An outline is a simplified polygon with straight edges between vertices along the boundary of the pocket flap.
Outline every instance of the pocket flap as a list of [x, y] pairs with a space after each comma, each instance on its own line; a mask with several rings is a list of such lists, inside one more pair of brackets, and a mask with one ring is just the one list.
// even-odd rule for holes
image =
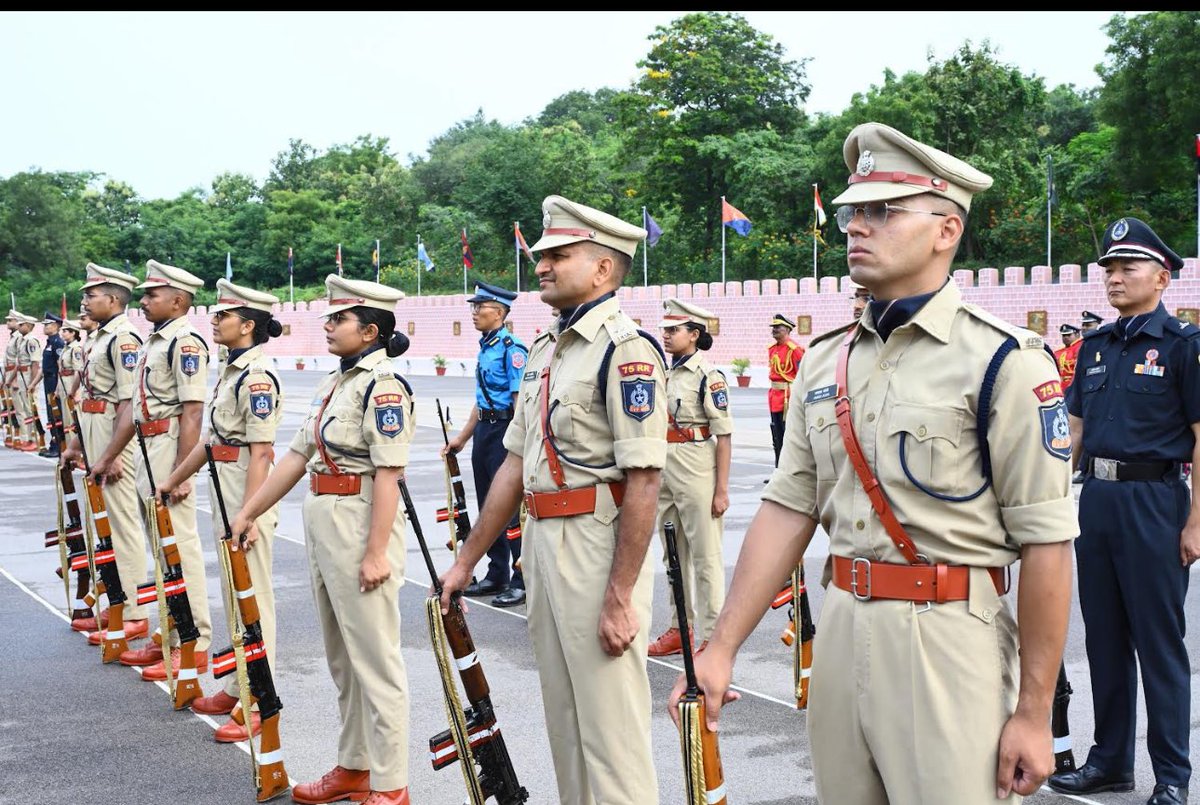
[[944, 439], [955, 445], [959, 443], [965, 414], [958, 410], [935, 406], [909, 403], [900, 403], [893, 406], [889, 415], [888, 434], [908, 433], [922, 443], [934, 437]]

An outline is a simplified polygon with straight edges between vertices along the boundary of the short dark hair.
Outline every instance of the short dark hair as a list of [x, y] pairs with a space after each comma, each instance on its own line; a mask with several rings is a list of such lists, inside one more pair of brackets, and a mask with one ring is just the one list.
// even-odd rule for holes
[[598, 259], [607, 257], [613, 260], [615, 272], [618, 277], [618, 286], [622, 283], [632, 266], [632, 257], [624, 253], [606, 245], [589, 241], [581, 241], [588, 246], [593, 256]]
[[131, 292], [126, 286], [114, 283], [102, 283], [94, 288], [103, 293], [114, 297], [118, 303], [123, 307], [127, 306], [131, 300], [132, 296]]

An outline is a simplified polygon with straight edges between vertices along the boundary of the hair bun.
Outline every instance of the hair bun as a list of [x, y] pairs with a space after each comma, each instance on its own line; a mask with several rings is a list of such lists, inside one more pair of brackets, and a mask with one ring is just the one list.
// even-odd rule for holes
[[410, 339], [404, 334], [397, 331], [392, 334], [387, 345], [386, 352], [389, 357], [397, 357], [405, 353], [408, 349], [410, 345]]
[[275, 338], [280, 337], [283, 333], [283, 326], [278, 320], [271, 318], [267, 324], [266, 331], [271, 338]]
[[713, 340], [711, 334], [706, 331], [702, 331], [699, 335], [697, 343], [697, 347], [701, 350], [709, 350], [713, 344]]

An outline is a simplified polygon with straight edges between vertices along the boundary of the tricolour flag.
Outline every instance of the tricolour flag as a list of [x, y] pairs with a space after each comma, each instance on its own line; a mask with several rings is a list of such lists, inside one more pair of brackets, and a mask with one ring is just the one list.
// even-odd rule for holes
[[338, 275], [341, 276], [343, 275], [343, 265], [341, 248], [341, 244], [338, 242], [336, 253], [336, 264]]
[[531, 262], [537, 262], [537, 260], [524, 239], [518, 223], [514, 221], [515, 243]]
[[65, 322], [68, 317], [66, 295], [63, 291], [61, 302], [61, 317]]
[[816, 227], [822, 227], [826, 224], [827, 220], [819, 194], [819, 190], [814, 183], [814, 208], [816, 216]]
[[644, 207], [644, 217], [643, 226], [648, 232], [646, 240], [648, 246], [654, 247], [663, 233], [661, 226], [649, 215], [648, 211]]
[[723, 225], [731, 228], [741, 236], [747, 236], [751, 230], [752, 224], [750, 220], [741, 211], [722, 199], [722, 221]]
[[425, 248], [423, 242], [418, 242], [417, 253], [417, 259], [424, 266], [426, 271], [432, 270], [434, 265]]
[[289, 247], [288, 262], [288, 267], [289, 277], [293, 276], [294, 270], [294, 260], [293, 251], [292, 247]]
[[463, 229], [461, 233], [462, 251], [462, 257], [464, 268], [469, 269], [473, 269], [473, 255], [469, 246], [465, 229]]

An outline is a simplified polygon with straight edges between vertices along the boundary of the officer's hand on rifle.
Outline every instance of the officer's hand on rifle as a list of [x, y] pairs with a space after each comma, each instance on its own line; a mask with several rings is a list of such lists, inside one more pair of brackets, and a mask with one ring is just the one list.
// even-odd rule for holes
[[[245, 515], [244, 510], [239, 510], [234, 516], [230, 524], [231, 534], [236, 538], [243, 538], [244, 546], [248, 549], [251, 544], [258, 539], [257, 527], [254, 522]], [[250, 536], [253, 531], [253, 537]]]
[[172, 505], [178, 504], [189, 496], [193, 489], [192, 481], [187, 479], [174, 486], [169, 483], [165, 483], [159, 487], [160, 496], [166, 497]]
[[[449, 613], [452, 596], [456, 593], [460, 592], [470, 583], [471, 575], [471, 569], [463, 566], [457, 561], [438, 579], [442, 585], [441, 610], [444, 615]], [[466, 601], [460, 598], [460, 604], [466, 613]]]
[[123, 476], [124, 471], [122, 458], [118, 455], [108, 459], [102, 458], [93, 465], [92, 470], [93, 477], [101, 486], [110, 482], [114, 483], [119, 481]]
[[[717, 732], [719, 715], [723, 705], [739, 700], [742, 696], [739, 692], [730, 690], [733, 665], [733, 657], [722, 652], [713, 642], [702, 653], [694, 657], [694, 666], [698, 686], [705, 697], [705, 707], [707, 726], [710, 731]], [[679, 726], [679, 711], [678, 704], [687, 687], [686, 676], [681, 672], [669, 696], [668, 713], [678, 729]]]
[[81, 453], [78, 441], [75, 437], [69, 440], [66, 450], [60, 455], [59, 469], [65, 468], [69, 466], [73, 467], [78, 463], [81, 458]]
[[260, 536], [256, 522], [251, 524], [248, 530], [240, 535], [235, 532], [235, 536], [240, 537], [240, 541], [242, 550], [247, 552], [251, 551], [258, 540]]
[[461, 438], [461, 433], [448, 440], [448, 444], [444, 445], [440, 452], [440, 456], [444, 459], [450, 454], [456, 454], [460, 452], [465, 445], [465, 440]]

